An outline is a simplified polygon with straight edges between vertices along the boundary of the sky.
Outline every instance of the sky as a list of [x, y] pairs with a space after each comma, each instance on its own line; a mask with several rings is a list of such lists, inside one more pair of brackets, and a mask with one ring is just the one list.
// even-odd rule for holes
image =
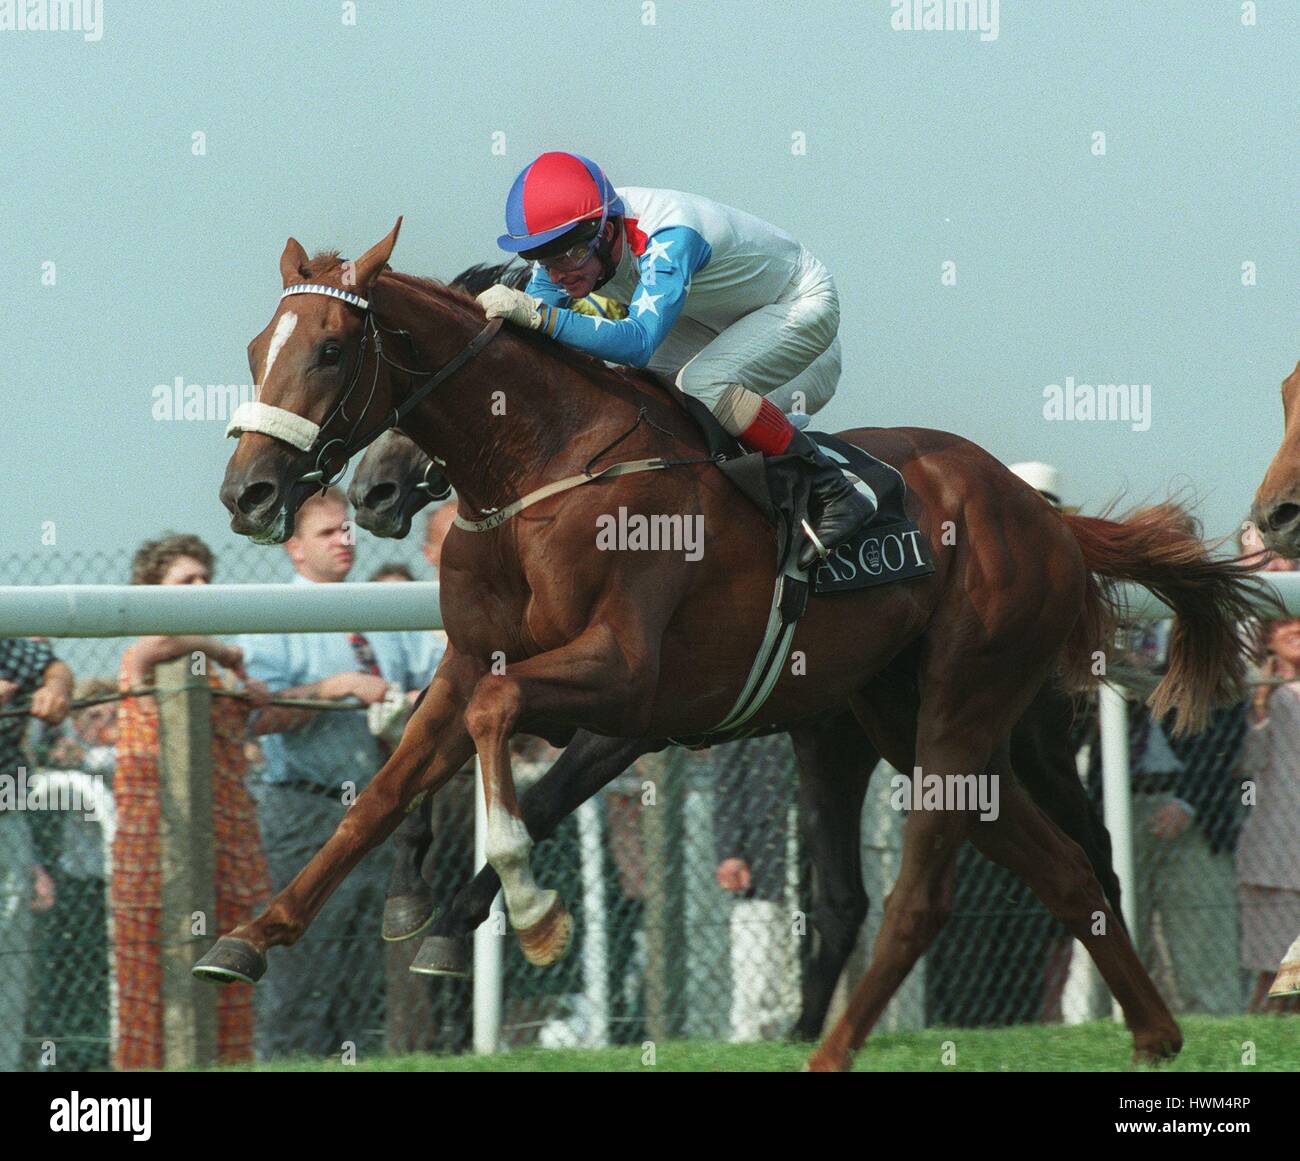
[[[285, 238], [357, 256], [406, 216], [393, 266], [439, 278], [495, 258], [510, 181], [540, 151], [566, 148], [597, 159], [616, 183], [690, 190], [759, 215], [793, 233], [831, 268], [840, 291], [844, 378], [815, 427], [922, 425], [963, 433], [1004, 461], [1045, 460], [1061, 469], [1064, 499], [1092, 512], [1121, 495], [1136, 503], [1190, 487], [1209, 533], [1235, 532], [1282, 432], [1278, 386], [1299, 358], [1300, 6], [1293, 1], [1001, 0], [995, 37], [969, 30], [904, 30], [890, 0], [655, 0], [393, 0], [182, 3], [89, 3], [90, 32], [6, 30], [0, 1], [0, 325], [3, 329], [0, 554], [115, 551], [167, 529], [200, 533], [220, 552], [236, 543], [216, 494], [230, 450], [223, 417], [170, 421], [153, 416], [157, 385], [249, 383], [245, 346], [275, 312]], [[1142, 413], [1091, 420], [1044, 416], [1045, 391], [1072, 384], [1130, 383]]]

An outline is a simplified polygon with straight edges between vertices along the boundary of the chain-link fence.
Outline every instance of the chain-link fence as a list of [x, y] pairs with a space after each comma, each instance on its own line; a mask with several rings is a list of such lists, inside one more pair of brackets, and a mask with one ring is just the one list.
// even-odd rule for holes
[[[790, 739], [774, 736], [693, 753], [676, 749], [645, 757], [536, 848], [533, 861], [539, 885], [558, 890], [574, 917], [575, 934], [565, 959], [543, 971], [526, 964], [513, 937], [503, 932], [502, 1042], [505, 1046], [625, 1043], [679, 1036], [743, 1040], [786, 1035], [801, 1010], [823, 902], [802, 841]], [[1141, 953], [1175, 1012], [1243, 1012], [1300, 927], [1300, 702], [1294, 685], [1279, 685], [1253, 725], [1244, 705], [1220, 712], [1202, 735], [1174, 743], [1136, 705], [1130, 715], [1136, 897], [1132, 915]], [[32, 778], [63, 768], [103, 782], [105, 808], [94, 813], [38, 810], [0, 818], [1, 1037], [8, 1038], [15, 1068], [74, 1070], [112, 1067], [123, 1037], [161, 1038], [160, 1022], [140, 1028], [130, 1012], [159, 1011], [176, 960], [163, 957], [164, 943], [197, 959], [219, 930], [166, 940], [111, 893], [114, 880], [138, 873], [149, 848], [113, 843], [113, 749], [85, 712], [57, 733], [29, 729], [26, 751]], [[292, 951], [273, 950], [255, 998], [237, 988], [223, 991], [218, 1037], [226, 1058], [300, 1050], [322, 1054], [468, 1050], [472, 1042], [472, 981], [414, 975], [406, 969], [421, 939], [385, 945], [378, 936], [393, 854], [390, 843], [355, 870], [336, 905], [349, 919], [314, 929]], [[953, 915], [886, 1013], [882, 1027], [967, 1026], [1100, 1018], [1111, 1006], [1086, 957], [1019, 880], [965, 848], [959, 859]], [[891, 801], [890, 769], [882, 766], [872, 780], [862, 818], [862, 878], [872, 905], [844, 977], [859, 979], [900, 859], [904, 816]], [[424, 876], [433, 900], [444, 907], [473, 870], [474, 794], [472, 775], [462, 771], [435, 800]], [[264, 813], [275, 791], [259, 783], [255, 764], [249, 780], [260, 831], [250, 832], [277, 883], [298, 868], [345, 809], [336, 799], [299, 802], [291, 826]], [[42, 556], [3, 562], [2, 583], [108, 583], [127, 577], [127, 556]], [[113, 689], [125, 641], [55, 641], [79, 679], [99, 678]], [[218, 560], [218, 578], [230, 582], [288, 579], [282, 554], [241, 544]], [[1069, 748], [1096, 812], [1102, 810], [1095, 712], [1077, 715]], [[419, 579], [430, 574], [414, 546], [365, 543], [353, 576], [368, 577], [381, 562], [400, 561]], [[554, 754], [525, 741], [514, 763], [522, 783], [544, 771]], [[237, 866], [217, 860], [217, 872], [257, 889], [256, 861], [241, 847]], [[267, 1045], [257, 1031], [290, 1011], [303, 1035]], [[219, 847], [233, 825], [251, 825], [251, 817], [217, 826]], [[305, 970], [289, 971], [289, 955], [301, 955]]]

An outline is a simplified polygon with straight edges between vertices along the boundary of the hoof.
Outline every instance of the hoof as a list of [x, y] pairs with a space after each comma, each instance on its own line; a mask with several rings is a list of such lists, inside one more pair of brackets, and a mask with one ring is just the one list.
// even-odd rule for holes
[[1181, 1032], [1176, 1025], [1172, 1028], [1163, 1032], [1134, 1037], [1133, 1060], [1135, 1064], [1158, 1064], [1175, 1059], [1184, 1044]]
[[410, 896], [395, 896], [386, 899], [383, 912], [382, 937], [384, 941], [397, 942], [410, 939], [425, 929], [434, 918], [434, 909], [428, 897]]
[[409, 969], [413, 973], [438, 976], [467, 977], [471, 974], [467, 939], [462, 937], [434, 935], [424, 939]]
[[527, 928], [517, 928], [516, 932], [524, 957], [529, 963], [540, 967], [549, 966], [563, 957], [570, 943], [573, 927], [572, 919], [557, 893], [551, 890], [553, 900], [541, 919]]
[[1273, 983], [1268, 993], [1269, 997], [1282, 997], [1300, 994], [1300, 960], [1283, 962]]
[[224, 935], [192, 968], [192, 974], [198, 978], [220, 983], [254, 983], [262, 977], [267, 967], [265, 955], [250, 943], [244, 940]]
[[832, 1053], [819, 1049], [813, 1053], [805, 1063], [801, 1071], [808, 1073], [815, 1072], [849, 1072], [851, 1061], [849, 1057]]

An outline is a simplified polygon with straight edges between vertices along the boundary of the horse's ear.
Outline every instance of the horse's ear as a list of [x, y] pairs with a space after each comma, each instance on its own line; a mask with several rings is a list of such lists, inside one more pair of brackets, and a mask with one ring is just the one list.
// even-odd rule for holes
[[297, 240], [290, 236], [280, 259], [280, 269], [285, 287], [301, 282], [307, 276], [306, 272], [309, 262], [307, 253]]
[[365, 290], [369, 290], [380, 273], [388, 263], [397, 239], [403, 219], [399, 216], [392, 230], [385, 238], [370, 249], [355, 262], [355, 273], [357, 284]]

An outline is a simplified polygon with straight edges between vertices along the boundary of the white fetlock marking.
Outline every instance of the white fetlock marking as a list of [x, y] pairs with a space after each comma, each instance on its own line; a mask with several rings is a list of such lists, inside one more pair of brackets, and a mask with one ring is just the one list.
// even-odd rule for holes
[[555, 892], [540, 890], [533, 876], [530, 859], [533, 843], [522, 820], [512, 815], [497, 803], [489, 812], [486, 842], [486, 858], [500, 877], [511, 924], [517, 929], [526, 929], [540, 921], [555, 900]]

